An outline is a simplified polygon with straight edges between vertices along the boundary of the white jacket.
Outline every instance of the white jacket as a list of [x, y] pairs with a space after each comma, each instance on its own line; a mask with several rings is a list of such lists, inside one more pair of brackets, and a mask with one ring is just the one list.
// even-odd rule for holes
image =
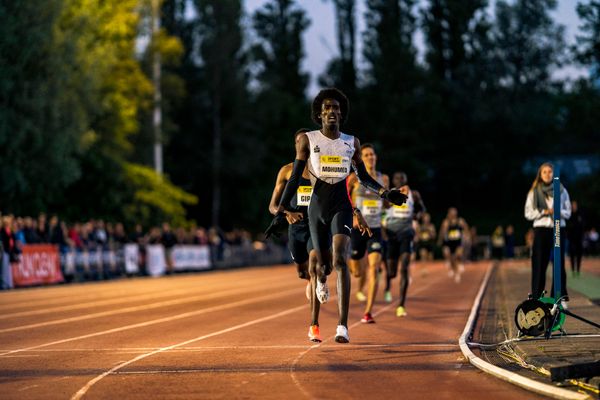
[[[553, 214], [542, 215], [544, 214], [534, 206], [534, 194], [533, 190], [530, 190], [527, 196], [524, 213], [527, 220], [533, 221], [533, 227], [540, 227], [553, 228]], [[560, 209], [561, 223], [561, 227], [566, 227], [566, 220], [570, 218], [571, 214], [571, 202], [567, 191], [565, 188], [561, 195], [561, 205]], [[553, 197], [548, 197], [546, 201], [548, 209], [552, 209], [554, 205], [554, 201]]]

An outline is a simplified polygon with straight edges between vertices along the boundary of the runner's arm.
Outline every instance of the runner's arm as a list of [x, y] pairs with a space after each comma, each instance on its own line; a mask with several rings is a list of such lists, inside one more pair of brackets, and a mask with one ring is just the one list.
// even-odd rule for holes
[[415, 205], [415, 219], [420, 219], [422, 215], [422, 214], [426, 212], [426, 208], [419, 192], [415, 190], [412, 191], [412, 192]]
[[295, 147], [296, 149], [296, 158], [293, 164], [292, 171], [284, 190], [279, 204], [278, 211], [282, 211], [287, 208], [288, 208], [291, 201], [299, 186], [299, 180], [304, 170], [310, 153], [309, 150], [309, 141], [306, 134], [299, 134], [296, 139]]
[[274, 215], [276, 215], [278, 211], [278, 207], [283, 191], [288, 180], [288, 176], [291, 170], [292, 164], [291, 163], [282, 167], [279, 171], [277, 176], [275, 185], [269, 205], [269, 212]]
[[381, 197], [395, 204], [400, 205], [406, 201], [407, 195], [396, 189], [389, 190], [378, 183], [374, 178], [370, 176], [360, 156], [360, 141], [355, 137], [355, 150], [352, 161], [352, 165], [357, 176], [361, 184], [367, 188], [377, 193]]

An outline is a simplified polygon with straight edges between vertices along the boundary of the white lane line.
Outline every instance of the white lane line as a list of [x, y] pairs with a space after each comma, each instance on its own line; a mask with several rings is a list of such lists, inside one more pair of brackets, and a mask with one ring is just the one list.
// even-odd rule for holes
[[30, 385], [19, 389], [18, 391], [20, 392], [23, 391], [33, 388], [40, 386], [38, 385]]
[[492, 264], [487, 271], [474, 302], [470, 315], [463, 332], [459, 339], [459, 345], [463, 355], [467, 358], [470, 363], [483, 371], [503, 380], [534, 392], [557, 399], [572, 400], [586, 400], [591, 398], [588, 395], [546, 384], [530, 379], [487, 362], [475, 355], [470, 349], [467, 344], [467, 338], [471, 335], [480, 307], [480, 305], [494, 267]]
[[[111, 299], [91, 301], [91, 302], [68, 305], [19, 312], [0, 315], [0, 320], [10, 318], [35, 315], [44, 314], [51, 312], [73, 310], [87, 308], [91, 306], [95, 307], [114, 304], [124, 303], [134, 301], [139, 301], [147, 299], [151, 299], [188, 294], [189, 293], [197, 293], [201, 290], [196, 286], [191, 285], [188, 287], [171, 289], [169, 290], [162, 290], [157, 293], [147, 293], [134, 295], [127, 297], [120, 297]], [[256, 282], [252, 283], [247, 283], [246, 285], [238, 286], [239, 289], [256, 286]], [[211, 287], [211, 291], [215, 291], [215, 287]], [[73, 297], [71, 297], [71, 301], [73, 301]]]
[[173, 345], [161, 348], [151, 352], [143, 354], [130, 360], [121, 363], [86, 383], [76, 394], [71, 397], [71, 400], [77, 400], [82, 398], [91, 387], [105, 377], [130, 364], [153, 355], [195, 342], [234, 331], [250, 326], [274, 319], [299, 311], [306, 308], [305, 304], [277, 313], [228, 328], [221, 330]]
[[[27, 307], [40, 304], [48, 305], [72, 301], [74, 297], [85, 295], [85, 300], [104, 299], [130, 293], [130, 284], [135, 283], [142, 283], [144, 287], [144, 292], [160, 291], [177, 285], [181, 288], [190, 289], [196, 287], [201, 290], [221, 281], [221, 277], [235, 275], [235, 279], [242, 281], [253, 277], [257, 269], [261, 269], [265, 267], [249, 267], [242, 271], [236, 270], [204, 271], [200, 274], [188, 275], [179, 275], [164, 277], [136, 277], [119, 280], [107, 281], [93, 281], [81, 283], [72, 283], [68, 285], [58, 285], [30, 288], [22, 288], [9, 291], [0, 291], [0, 311], [5, 310], [11, 311], [17, 308]], [[292, 269], [291, 265], [278, 265], [272, 268], [279, 270]]]
[[190, 369], [176, 370], [155, 370], [123, 371], [119, 371], [112, 373], [115, 375], [143, 375], [166, 374], [177, 374], [200, 373], [245, 373], [270, 372], [286, 371], [288, 367], [270, 367], [268, 368], [245, 368], [241, 369], [223, 368]]
[[[276, 350], [299, 349], [306, 349], [312, 345], [307, 344], [305, 345], [255, 345], [213, 346], [179, 347], [171, 352], [200, 352], [220, 350]], [[110, 353], [142, 353], [158, 349], [158, 347], [151, 347], [147, 348], [103, 348], [83, 349], [79, 348], [67, 349], [39, 349], [32, 352], [36, 353], [81, 353], [92, 352], [97, 353], [101, 352]], [[457, 348], [459, 344], [453, 343], [394, 343], [392, 344], [346, 344], [344, 348], [437, 348]], [[7, 357], [38, 357], [42, 354], [32, 354], [26, 355], [4, 356]], [[12, 350], [6, 349], [0, 349], [0, 352], [7, 352]], [[336, 347], [339, 345], [331, 345], [331, 347]]]
[[[296, 376], [296, 367], [300, 360], [313, 349], [320, 348], [327, 342], [331, 341], [336, 336], [330, 336], [322, 342], [311, 346], [306, 350], [300, 353], [292, 363], [289, 369], [291, 378], [295, 385], [306, 398], [311, 399], [315, 398], [305, 389]], [[434, 284], [434, 280], [428, 280], [428, 283], [424, 286], [419, 288], [412, 292], [409, 292], [410, 297], [420, 293], [430, 287]], [[374, 318], [397, 304], [393, 303], [384, 307], [373, 313]], [[349, 331], [359, 325], [363, 325], [363, 322], [358, 321], [348, 327]], [[343, 348], [347, 348], [349, 344], [338, 344], [333, 347]], [[436, 285], [441, 280], [445, 278], [445, 276], [442, 278], [438, 278], [438, 281], [435, 281]], [[437, 274], [438, 277], [442, 277], [442, 274]]]
[[[201, 300], [205, 300], [223, 297], [233, 293], [240, 293], [241, 288], [251, 287], [256, 288], [256, 285], [247, 285], [223, 291], [219, 291], [211, 294], [202, 294], [181, 299], [176, 299], [136, 306], [114, 309], [106, 311], [66, 318], [42, 322], [34, 324], [24, 325], [8, 328], [0, 329], [0, 334], [5, 333], [37, 328], [48, 326], [73, 322], [121, 314], [147, 310], [176, 305], [195, 302]], [[260, 291], [263, 289], [257, 288], [256, 291]]]
[[16, 353], [24, 352], [40, 348], [99, 336], [148, 326], [156, 324], [168, 322], [212, 312], [219, 311], [257, 302], [268, 300], [273, 298], [282, 297], [294, 292], [298, 292], [298, 288], [277, 292], [273, 294], [261, 296], [217, 306], [202, 309], [148, 321], [119, 327], [107, 330], [50, 342], [39, 345], [7, 351], [0, 354], [0, 356], [4, 356]]

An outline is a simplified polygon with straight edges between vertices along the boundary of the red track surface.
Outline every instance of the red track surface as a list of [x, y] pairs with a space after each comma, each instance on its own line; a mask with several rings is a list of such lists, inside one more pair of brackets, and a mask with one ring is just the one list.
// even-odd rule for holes
[[[352, 297], [350, 320], [350, 344], [339, 344], [332, 341], [337, 323], [337, 308], [335, 295], [322, 309], [320, 322], [324, 343], [314, 346], [306, 337], [310, 320], [304, 281], [297, 280], [293, 266], [279, 266], [174, 276], [157, 279], [145, 278], [22, 290], [0, 293], [0, 399], [60, 399], [79, 398], [132, 399], [167, 398], [280, 399], [369, 399], [373, 398], [500, 399], [533, 398], [537, 396], [485, 374], [464, 361], [457, 344], [488, 263], [469, 264], [460, 284], [453, 283], [441, 262], [427, 265], [413, 264], [413, 279], [407, 304], [408, 317], [395, 318], [395, 304], [387, 304], [380, 300], [374, 309], [376, 324], [360, 324], [363, 306]], [[335, 271], [330, 278], [330, 287], [335, 294]], [[399, 291], [396, 278], [393, 293]]]

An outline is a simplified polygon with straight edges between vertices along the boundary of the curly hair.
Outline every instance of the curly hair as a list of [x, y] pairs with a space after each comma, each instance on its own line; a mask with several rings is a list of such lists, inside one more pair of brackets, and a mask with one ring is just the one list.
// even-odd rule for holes
[[326, 99], [332, 99], [338, 101], [340, 105], [340, 109], [342, 118], [340, 125], [344, 124], [347, 120], [349, 111], [349, 103], [348, 99], [345, 94], [336, 88], [327, 88], [321, 90], [314, 99], [312, 103], [312, 109], [311, 116], [313, 121], [319, 125], [321, 125], [321, 116], [320, 118], [322, 102]]

